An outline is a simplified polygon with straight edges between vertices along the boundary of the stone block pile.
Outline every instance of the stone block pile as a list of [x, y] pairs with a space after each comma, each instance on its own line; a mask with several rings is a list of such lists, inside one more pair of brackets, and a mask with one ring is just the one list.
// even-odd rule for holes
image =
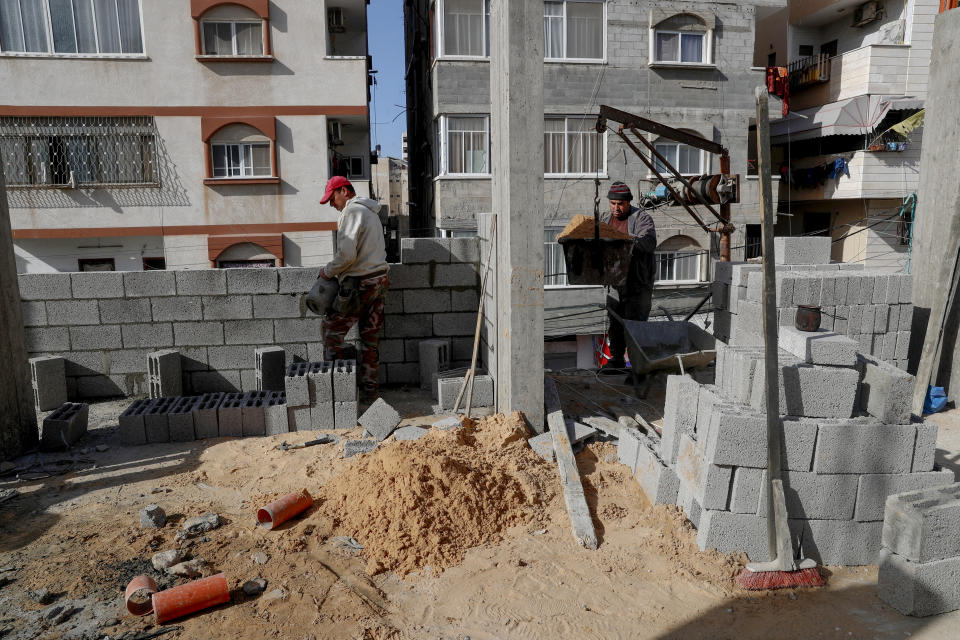
[[[793, 326], [798, 305], [814, 305], [822, 308], [822, 328], [851, 338], [858, 343], [858, 350], [906, 370], [913, 312], [912, 297], [912, 275], [865, 270], [861, 263], [830, 263], [830, 237], [777, 237], [775, 241], [777, 272], [776, 278], [779, 326]], [[760, 265], [751, 263], [717, 263], [712, 291], [715, 309], [714, 334], [721, 340], [735, 346], [763, 346], [761, 305], [762, 277]]]
[[284, 380], [291, 430], [348, 429], [357, 426], [358, 408], [356, 365], [354, 359], [306, 363], [295, 363], [288, 366]]
[[880, 598], [905, 615], [927, 616], [960, 609], [960, 589], [958, 579], [960, 570], [960, 483], [951, 485], [891, 495], [887, 498], [882, 533], [878, 581]]
[[[937, 427], [910, 414], [913, 377], [889, 363], [857, 352], [856, 341], [829, 331], [806, 333], [781, 327], [779, 358], [780, 409], [784, 440], [781, 449], [784, 489], [795, 550], [826, 565], [857, 565], [877, 563], [886, 497], [892, 494], [953, 483], [953, 472], [933, 468]], [[763, 349], [749, 346], [729, 346], [718, 342], [715, 384], [701, 384], [686, 376], [669, 376], [661, 437], [623, 430], [618, 447], [621, 462], [629, 466], [652, 503], [677, 503], [697, 529], [697, 542], [701, 549], [716, 548], [723, 552], [745, 551], [752, 561], [768, 561], [766, 480], [767, 438]]]

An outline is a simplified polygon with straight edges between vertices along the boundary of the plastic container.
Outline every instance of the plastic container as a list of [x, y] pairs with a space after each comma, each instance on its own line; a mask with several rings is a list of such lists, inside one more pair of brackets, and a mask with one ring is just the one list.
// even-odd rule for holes
[[270, 530], [307, 509], [313, 504], [312, 496], [304, 489], [299, 492], [289, 494], [259, 509], [257, 513], [258, 523], [264, 528]]
[[[143, 575], [134, 577], [125, 589], [125, 602], [127, 610], [133, 615], [140, 616], [147, 615], [153, 611], [152, 597], [158, 590], [156, 583], [151, 577]], [[145, 599], [142, 592], [146, 592]]]

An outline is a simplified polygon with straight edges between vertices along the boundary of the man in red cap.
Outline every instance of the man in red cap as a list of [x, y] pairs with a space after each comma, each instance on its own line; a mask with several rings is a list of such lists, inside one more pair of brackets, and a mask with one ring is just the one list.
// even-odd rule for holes
[[326, 280], [336, 278], [339, 282], [339, 292], [323, 320], [323, 334], [326, 356], [329, 360], [342, 358], [345, 338], [352, 326], [358, 322], [361, 345], [360, 361], [358, 367], [361, 400], [371, 402], [378, 396], [379, 334], [384, 318], [384, 304], [389, 282], [383, 228], [378, 214], [381, 204], [374, 200], [357, 196], [352, 184], [343, 176], [334, 176], [328, 181], [321, 204], [328, 203], [340, 212], [337, 231], [337, 252], [333, 259], [322, 268], [319, 275]]
[[[609, 201], [609, 211], [602, 216], [601, 220], [632, 236], [633, 244], [626, 282], [614, 287], [619, 295], [617, 301], [608, 296], [607, 303], [621, 318], [646, 322], [650, 313], [655, 275], [654, 251], [657, 244], [655, 226], [652, 217], [644, 210], [631, 205], [633, 197], [629, 188], [624, 182], [613, 182], [610, 187], [607, 197]], [[626, 345], [623, 326], [612, 316], [608, 316], [611, 359], [602, 368], [602, 372], [619, 373], [624, 372]]]

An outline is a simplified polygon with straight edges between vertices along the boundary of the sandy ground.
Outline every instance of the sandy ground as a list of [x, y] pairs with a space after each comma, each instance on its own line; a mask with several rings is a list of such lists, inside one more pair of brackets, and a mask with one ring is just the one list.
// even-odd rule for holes
[[[499, 541], [470, 549], [460, 565], [439, 572], [429, 567], [402, 577], [390, 572], [367, 576], [363, 554], [347, 546], [316, 508], [271, 532], [255, 527], [255, 508], [276, 496], [302, 488], [314, 491], [345, 468], [340, 444], [290, 451], [273, 449], [280, 441], [299, 442], [313, 438], [313, 433], [288, 434], [285, 438], [224, 439], [141, 447], [119, 447], [115, 418], [129, 401], [91, 405], [91, 433], [71, 452], [27, 456], [16, 462], [22, 471], [0, 477], [0, 491], [13, 488], [21, 494], [0, 504], [0, 638], [128, 638], [158, 630], [151, 617], [133, 618], [122, 608], [122, 590], [132, 576], [151, 572], [150, 555], [172, 547], [180, 521], [212, 510], [227, 522], [186, 549], [209, 563], [204, 575], [224, 571], [233, 590], [231, 603], [179, 620], [163, 638], [492, 638], [956, 638], [960, 612], [918, 620], [901, 616], [876, 598], [876, 567], [829, 568], [829, 586], [818, 590], [754, 593], [740, 591], [731, 583], [744, 558], [696, 550], [694, 532], [674, 507], [651, 507], [617, 459], [612, 443], [593, 442], [577, 458], [601, 543], [598, 551], [583, 551], [574, 542], [559, 489], [534, 522], [505, 531]], [[624, 407], [625, 398], [587, 380], [565, 379], [564, 411], [577, 412], [585, 406]], [[960, 411], [936, 416], [941, 428], [937, 462], [955, 468], [960, 460]], [[429, 401], [414, 393], [391, 391], [385, 397], [408, 417], [405, 424], [430, 424]], [[170, 522], [160, 531], [140, 528], [137, 511], [152, 502], [165, 508]], [[627, 403], [625, 413], [635, 411], [655, 422], [659, 392], [654, 388], [645, 400]], [[248, 597], [238, 587], [255, 576], [268, 581], [265, 595]], [[56, 596], [54, 604], [40, 605], [29, 592], [46, 588]], [[259, 550], [269, 557], [265, 565], [255, 564], [250, 556]], [[161, 589], [186, 581], [164, 577]]]

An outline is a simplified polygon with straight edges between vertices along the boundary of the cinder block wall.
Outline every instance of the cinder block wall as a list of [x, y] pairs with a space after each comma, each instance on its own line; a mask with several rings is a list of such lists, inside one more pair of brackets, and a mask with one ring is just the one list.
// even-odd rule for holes
[[[318, 268], [292, 268], [26, 274], [18, 276], [29, 356], [54, 355], [65, 357], [69, 398], [146, 395], [147, 354], [158, 349], [173, 348], [181, 352], [185, 393], [251, 390], [255, 388], [255, 347], [278, 345], [286, 349], [288, 362], [323, 360], [321, 319], [301, 309], [300, 298], [313, 285]], [[381, 345], [381, 382], [387, 384], [419, 384], [417, 343], [424, 338], [450, 337], [455, 367], [469, 363], [478, 301], [478, 242], [477, 238], [404, 240], [401, 263], [390, 265], [391, 284]]]

